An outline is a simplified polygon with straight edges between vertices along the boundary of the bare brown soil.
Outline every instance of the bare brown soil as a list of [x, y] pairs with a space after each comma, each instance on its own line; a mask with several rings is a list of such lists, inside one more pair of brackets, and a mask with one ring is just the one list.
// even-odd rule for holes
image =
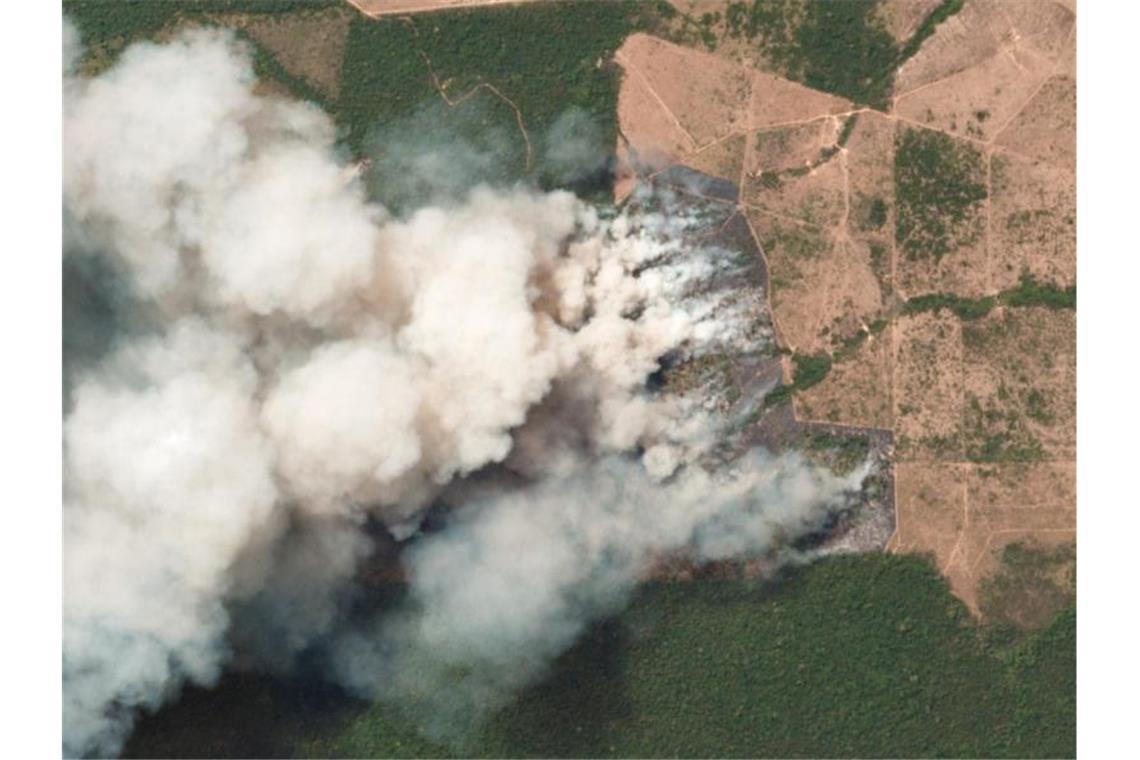
[[802, 419], [842, 423], [890, 430], [894, 424], [891, 401], [893, 360], [889, 333], [869, 336], [850, 359], [834, 365], [832, 370], [820, 384], [806, 390], [795, 398], [796, 414]]
[[348, 10], [333, 9], [297, 14], [264, 15], [225, 14], [218, 19], [225, 26], [243, 30], [275, 56], [279, 63], [291, 74], [309, 83], [334, 100], [339, 95], [340, 69], [343, 58], [343, 50], [352, 16]]
[[1015, 286], [1021, 277], [1028, 273], [1040, 281], [1063, 286], [1075, 285], [1076, 278], [1076, 190], [1072, 169], [1019, 155], [998, 153], [993, 156], [991, 172], [989, 287], [1000, 290]]
[[[1075, 526], [1075, 316], [1072, 310], [997, 307], [983, 318], [965, 322], [948, 310], [902, 315], [904, 300], [928, 293], [979, 299], [1013, 287], [1026, 275], [1063, 287], [1075, 284], [1075, 19], [1072, 4], [1042, 0], [967, 0], [963, 10], [943, 23], [896, 75], [894, 106], [889, 113], [873, 112], [768, 73], [761, 52], [719, 44], [715, 54], [635, 34], [617, 57], [624, 68], [620, 120], [631, 160], [652, 154], [658, 169], [675, 162], [736, 182], [741, 191], [737, 203], [761, 248], [770, 275], [767, 295], [779, 344], [797, 353], [830, 353], [834, 366], [824, 381], [794, 397], [794, 415], [802, 421], [876, 427], [894, 432], [897, 524], [891, 550], [931, 554], [958, 594], [978, 613], [979, 583], [999, 570], [1002, 549], [1013, 541], [1047, 547], [1073, 541]], [[894, 146], [899, 129], [934, 129], [978, 150], [984, 163], [987, 198], [953, 221], [956, 246], [943, 256], [902, 256], [895, 239]], [[909, 38], [934, 3], [888, 0], [880, 10], [888, 30], [899, 40]], [[678, 0], [673, 5], [697, 18], [718, 3]], [[639, 180], [627, 164], [623, 192]], [[857, 116], [840, 147], [845, 119]]]

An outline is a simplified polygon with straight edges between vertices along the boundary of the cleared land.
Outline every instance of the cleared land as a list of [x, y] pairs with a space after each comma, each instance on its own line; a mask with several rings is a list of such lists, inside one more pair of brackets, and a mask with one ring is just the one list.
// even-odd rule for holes
[[[830, 370], [810, 387], [789, 390], [798, 419], [887, 429], [895, 435], [897, 534], [890, 546], [897, 551], [931, 554], [974, 613], [986, 614], [979, 591], [1004, 571], [1005, 546], [1025, 540], [1045, 550], [1074, 541], [1073, 462], [1075, 458], [1075, 15], [1065, 3], [984, 0], [908, 2], [822, 4], [792, 0], [780, 3], [675, 1], [676, 14], [659, 39], [639, 34], [627, 40], [615, 58], [627, 72], [621, 85], [624, 195], [636, 180], [677, 162], [736, 182], [741, 189], [738, 205], [763, 251], [770, 275], [769, 300], [780, 345], [795, 356], [827, 357]], [[1058, 488], [1052, 497], [1009, 489], [967, 490], [988, 472], [1035, 477], [1026, 467], [1047, 467]], [[838, 71], [824, 42], [845, 27], [845, 44], [868, 44], [867, 54], [850, 64], [859, 80]], [[969, 492], [1004, 519], [999, 528], [968, 521]], [[1017, 506], [1042, 496], [1031, 514]]]

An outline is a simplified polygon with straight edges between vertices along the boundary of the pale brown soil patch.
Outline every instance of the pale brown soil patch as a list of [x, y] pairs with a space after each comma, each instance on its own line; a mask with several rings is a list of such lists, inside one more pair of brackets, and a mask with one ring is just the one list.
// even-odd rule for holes
[[333, 100], [338, 96], [343, 51], [352, 15], [340, 9], [284, 14], [227, 14], [219, 17], [219, 21], [226, 26], [243, 30], [273, 55], [286, 71], [314, 86]]
[[899, 463], [895, 467], [897, 527], [890, 547], [892, 551], [930, 555], [960, 598], [977, 614], [979, 581], [1000, 570], [1002, 549], [1012, 543], [1022, 543], [1033, 547], [1048, 548], [1072, 542], [1075, 532], [1075, 466], [1072, 462], [988, 465], [927, 462]]
[[753, 129], [788, 124], [851, 111], [853, 107], [851, 103], [841, 98], [814, 90], [805, 86], [774, 75], [756, 71], [753, 75], [754, 94], [747, 118], [747, 127]]
[[[774, 320], [781, 330], [781, 336], [787, 347], [802, 353], [831, 352], [838, 344], [856, 333], [882, 313], [883, 307], [879, 285], [872, 268], [870, 248], [865, 243], [836, 235], [834, 231], [786, 217], [777, 216], [758, 208], [748, 207], [745, 212], [761, 246], [769, 267], [770, 303]], [[843, 419], [831, 421], [849, 423]]]
[[891, 347], [889, 334], [883, 333], [868, 337], [849, 358], [834, 364], [831, 371], [822, 382], [794, 397], [797, 419], [888, 429], [892, 428], [891, 391]]
[[635, 34], [628, 37], [614, 58], [635, 78], [642, 78], [661, 101], [673, 114], [699, 147], [725, 136], [743, 126], [751, 83], [748, 71], [717, 57], [669, 43], [645, 34]]
[[691, 139], [664, 105], [655, 95], [642, 78], [627, 74], [619, 93], [618, 104], [618, 117], [622, 133], [640, 163], [650, 166], [664, 167], [677, 162], [695, 148]]
[[1009, 24], [1007, 36], [1054, 60], [1076, 48], [1070, 44], [1070, 38], [1075, 26], [1075, 10], [1064, 2], [1049, 2], [1045, 0], [1002, 0], [1000, 6]]
[[814, 353], [825, 349], [831, 341], [819, 332], [819, 311], [821, 296], [818, 286], [834, 262], [834, 239], [828, 231], [793, 219], [779, 218], [754, 208], [747, 208], [746, 215], [768, 263], [770, 288], [768, 295], [774, 321], [786, 346], [800, 352]]
[[989, 0], [966, 2], [963, 9], [939, 25], [918, 51], [898, 71], [895, 81], [895, 93], [905, 93], [965, 70], [989, 58], [1002, 49], [1004, 31], [1008, 30], [1008, 23], [997, 4]]
[[1074, 25], [1074, 16], [1069, 10], [1058, 4], [1047, 0], [970, 0], [961, 11], [940, 24], [918, 52], [901, 67], [895, 79], [895, 93], [903, 95], [961, 73], [997, 57], [1006, 57], [1025, 65], [1020, 53], [1028, 53], [1053, 61], [1063, 54]]
[[1063, 287], [1074, 285], [1076, 278], [1076, 190], [1073, 173], [1044, 162], [998, 152], [993, 156], [990, 210], [990, 287], [1001, 291], [1016, 286], [1023, 275], [1030, 274], [1040, 282], [1048, 282]]
[[1015, 50], [999, 52], [963, 71], [896, 98], [894, 111], [898, 116], [960, 136], [981, 141], [989, 140], [996, 129], [1010, 120], [1045, 79], [1052, 73], [1053, 62], [1029, 50]]
[[779, 216], [796, 219], [813, 225], [834, 228], [843, 222], [846, 206], [843, 162], [834, 157], [801, 176], [786, 174], [779, 176], [779, 185], [774, 187], [765, 183], [763, 179], [752, 174], [746, 177], [741, 191], [745, 203]]
[[996, 138], [996, 144], [1024, 155], [1048, 161], [1071, 173], [1075, 173], [1076, 147], [1076, 80], [1069, 75], [1059, 75], [1048, 80], [1027, 104], [1024, 108]]
[[932, 555], [937, 567], [945, 574], [952, 560], [960, 537], [967, 525], [966, 486], [968, 466], [952, 463], [924, 462], [899, 462], [895, 464], [896, 531], [891, 548], [895, 552]]
[[703, 173], [730, 181], [735, 184], [739, 179], [745, 152], [745, 143], [748, 137], [741, 133], [710, 145], [704, 149], [689, 155], [685, 162], [687, 166]]
[[962, 417], [963, 388], [961, 326], [957, 318], [945, 312], [940, 314], [926, 313], [900, 317], [895, 321], [893, 422], [896, 435], [898, 458], [903, 461], [924, 460], [960, 461], [962, 454], [959, 426]]
[[977, 610], [978, 582], [1000, 570], [1002, 549], [1009, 544], [1017, 542], [1040, 548], [1050, 548], [1072, 542], [1075, 536], [1075, 462], [971, 466], [967, 478], [967, 526], [960, 538], [960, 547], [948, 574], [952, 587], [972, 609]]

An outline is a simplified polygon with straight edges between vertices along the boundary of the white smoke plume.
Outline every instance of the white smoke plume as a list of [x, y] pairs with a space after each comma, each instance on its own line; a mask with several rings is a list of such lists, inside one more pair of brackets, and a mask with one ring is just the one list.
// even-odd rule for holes
[[524, 487], [473, 495], [445, 529], [414, 546], [407, 557], [412, 595], [402, 611], [380, 618], [374, 626], [344, 635], [335, 658], [341, 680], [360, 693], [415, 712], [417, 721], [443, 740], [459, 739], [481, 715], [503, 705], [521, 688], [543, 674], [551, 661], [574, 642], [590, 622], [618, 610], [656, 559], [681, 550], [698, 561], [754, 556], [812, 530], [850, 490], [857, 489], [865, 471], [842, 479], [809, 467], [795, 455], [775, 458], [755, 450], [718, 473], [690, 466], [662, 483], [640, 464], [612, 456], [587, 462], [573, 472]]
[[[84, 239], [68, 257], [99, 258], [119, 277], [117, 303], [132, 316], [104, 351], [70, 366], [65, 424], [64, 752], [115, 753], [140, 710], [154, 710], [186, 683], [212, 684], [238, 648], [267, 667], [284, 668], [314, 640], [332, 641], [333, 676], [370, 695], [438, 708], [439, 720], [464, 723], [532, 679], [593, 619], [614, 609], [657, 558], [674, 551], [704, 560], [764, 553], [815, 527], [860, 479], [836, 479], [793, 458], [725, 454], [718, 420], [700, 394], [650, 394], [645, 383], [666, 355], [685, 358], [755, 347], [760, 300], [712, 284], [739, 265], [727, 251], [686, 246], [684, 233], [701, 221], [657, 197], [658, 211], [594, 209], [565, 192], [483, 188], [397, 217], [368, 200], [359, 180], [338, 154], [332, 121], [310, 105], [256, 95], [248, 52], [228, 33], [197, 29], [162, 45], [137, 43], [103, 74], [64, 82], [64, 214]], [[347, 632], [342, 601], [369, 546], [364, 522], [376, 520], [407, 544], [410, 605]], [[454, 508], [442, 531], [415, 537], [427, 509], [440, 502]]]

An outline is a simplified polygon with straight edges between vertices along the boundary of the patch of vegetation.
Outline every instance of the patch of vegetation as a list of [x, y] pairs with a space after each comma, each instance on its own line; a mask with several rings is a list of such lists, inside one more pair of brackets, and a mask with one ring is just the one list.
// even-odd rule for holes
[[997, 303], [997, 299], [993, 297], [985, 297], [977, 299], [964, 298], [953, 294], [931, 294], [912, 298], [905, 302], [901, 310], [903, 314], [914, 314], [924, 312], [938, 312], [944, 309], [949, 310], [962, 320], [969, 321], [975, 320], [987, 315]]
[[1000, 571], [982, 581], [979, 591], [979, 607], [986, 620], [992, 623], [1009, 625], [1021, 630], [1044, 628], [1063, 609], [1071, 605], [1075, 597], [1075, 545], [1063, 545], [1051, 550], [1036, 548], [1020, 543], [1014, 543], [1003, 548]]
[[825, 354], [810, 355], [800, 354], [793, 354], [792, 359], [794, 366], [792, 383], [779, 386], [768, 393], [765, 399], [765, 406], [775, 406], [789, 399], [794, 393], [811, 387], [822, 381], [830, 371], [832, 366], [832, 358]]
[[943, 0], [923, 21], [915, 32], [899, 52], [896, 66], [900, 66], [917, 53], [921, 46], [934, 32], [939, 24], [959, 12], [964, 6], [964, 0]]
[[795, 30], [796, 53], [790, 62], [804, 83], [813, 88], [840, 95], [858, 103], [881, 109], [887, 109], [897, 58], [897, 49], [894, 40], [878, 20], [874, 12], [878, 4], [877, 0], [844, 0], [844, 2], [812, 2], [807, 5], [804, 22]]
[[1076, 757], [1076, 751], [1076, 605], [1071, 603], [1049, 626], [1013, 652], [1007, 678], [1014, 692], [1012, 724], [1007, 731], [1006, 746], [1025, 756]]
[[870, 449], [870, 442], [865, 436], [856, 434], [840, 435], [828, 432], [811, 432], [804, 439], [802, 447], [809, 458], [821, 461], [838, 475], [846, 475], [866, 460]]
[[795, 262], [815, 258], [826, 251], [831, 243], [830, 238], [822, 231], [816, 228], [798, 224], [786, 224], [778, 220], [773, 220], [770, 232], [761, 240], [761, 247], [770, 262], [780, 262], [772, 267], [787, 275], [784, 279], [796, 279], [789, 270], [794, 269]]
[[[435, 159], [445, 164], [459, 190], [481, 182], [500, 184], [526, 179], [546, 187], [565, 186], [590, 197], [609, 193], [609, 158], [617, 138], [616, 105], [620, 71], [610, 57], [629, 33], [658, 26], [665, 3], [647, 1], [612, 3], [591, 0], [572, 3], [549, 3], [441, 12], [414, 18], [355, 19], [350, 27], [343, 65], [338, 118], [345, 128], [348, 147], [355, 153], [378, 152], [369, 185], [383, 201], [392, 176], [413, 176], [417, 173], [388, 165], [383, 149], [394, 135], [406, 145], [403, 154], [412, 155], [431, 145]], [[572, 137], [595, 154], [597, 169], [585, 176], [569, 176], [549, 136], [566, 132], [556, 143], [563, 145]], [[455, 108], [445, 105], [440, 89], [454, 102], [467, 98]], [[465, 159], [458, 164], [451, 159], [461, 153]], [[528, 159], [524, 128], [531, 147]], [[569, 128], [563, 118], [573, 115]]]
[[[926, 17], [908, 41], [900, 48], [883, 25], [878, 13], [881, 2], [875, 0], [737, 0], [728, 4], [724, 16], [723, 34], [729, 38], [756, 43], [762, 55], [788, 77], [812, 87], [844, 97], [857, 103], [884, 110], [888, 107], [896, 70], [915, 54], [941, 23], [962, 9], [964, 0], [945, 0]], [[709, 30], [702, 28], [702, 36], [710, 34]]]
[[665, 32], [664, 36], [676, 43], [691, 46], [698, 43], [710, 52], [716, 51], [718, 42], [718, 37], [716, 29], [722, 19], [719, 11], [703, 13], [698, 19], [689, 14], [678, 12], [673, 6], [667, 5], [671, 12], [668, 16], [663, 15], [666, 19], [679, 18], [679, 26]]
[[927, 561], [913, 556], [860, 555], [832, 558], [789, 573], [776, 584], [712, 580], [658, 584], [641, 589], [628, 611], [600, 625], [557, 661], [548, 679], [524, 693], [460, 750], [403, 740], [385, 707], [375, 706], [333, 731], [315, 731], [300, 751], [311, 756], [413, 756], [706, 757], [961, 757], [1072, 756], [1075, 750], [1075, 614], [1071, 605], [1047, 628], [1014, 642], [990, 643]]
[[866, 232], [871, 232], [881, 229], [888, 221], [889, 207], [885, 199], [879, 196], [868, 196], [858, 192], [854, 207], [854, 220], [859, 230]]
[[824, 0], [753, 0], [730, 2], [725, 11], [725, 31], [728, 37], [756, 43], [762, 55], [789, 78], [823, 91], [839, 95], [855, 102], [882, 109], [887, 107], [898, 56], [897, 46], [875, 13], [880, 0], [846, 0], [839, 2]]
[[814, 386], [823, 380], [830, 371], [832, 364], [831, 358], [824, 354], [812, 355], [803, 355], [797, 354], [792, 357], [795, 365], [794, 382], [797, 390], [802, 390]]
[[1042, 306], [1052, 309], [1074, 309], [1076, 305], [1076, 285], [1061, 289], [1049, 283], [1040, 283], [1030, 275], [1024, 275], [1016, 287], [1003, 292], [1000, 296], [1001, 303], [1013, 307], [1021, 307]]
[[[1015, 308], [1042, 307], [1053, 309], [1074, 309], [1076, 304], [1076, 287], [1059, 288], [1051, 284], [1037, 282], [1032, 276], [1026, 275], [1021, 280], [1019, 285], [993, 296], [988, 296], [975, 299], [966, 298], [952, 294], [938, 293], [914, 297], [906, 301], [900, 309], [902, 314], [915, 314], [925, 312], [938, 312], [944, 309], [948, 310], [964, 321], [974, 321], [986, 316], [999, 304]], [[966, 337], [967, 342], [976, 340], [979, 336]]]
[[856, 113], [849, 116], [844, 121], [843, 126], [837, 139], [837, 145], [841, 147], [845, 146], [854, 130], [858, 119], [859, 114]]
[[1045, 454], [1041, 441], [1026, 427], [1018, 404], [1011, 398], [1009, 389], [1003, 385], [999, 386], [997, 401], [1002, 403], [984, 403], [976, 396], [968, 393], [963, 430], [966, 459], [975, 462], [1018, 462], [1042, 460]]
[[1056, 417], [1051, 408], [1048, 399], [1040, 390], [1033, 388], [1025, 392], [1023, 400], [1026, 414], [1031, 420], [1043, 425], [1051, 425], [1056, 421]]
[[908, 128], [899, 131], [896, 137], [894, 171], [896, 199], [896, 240], [901, 250], [912, 260], [922, 257], [932, 257], [937, 260], [959, 247], [973, 243], [979, 233], [978, 214], [980, 203], [988, 196], [984, 182], [985, 170], [982, 154], [973, 146], [936, 131], [917, 128]]

